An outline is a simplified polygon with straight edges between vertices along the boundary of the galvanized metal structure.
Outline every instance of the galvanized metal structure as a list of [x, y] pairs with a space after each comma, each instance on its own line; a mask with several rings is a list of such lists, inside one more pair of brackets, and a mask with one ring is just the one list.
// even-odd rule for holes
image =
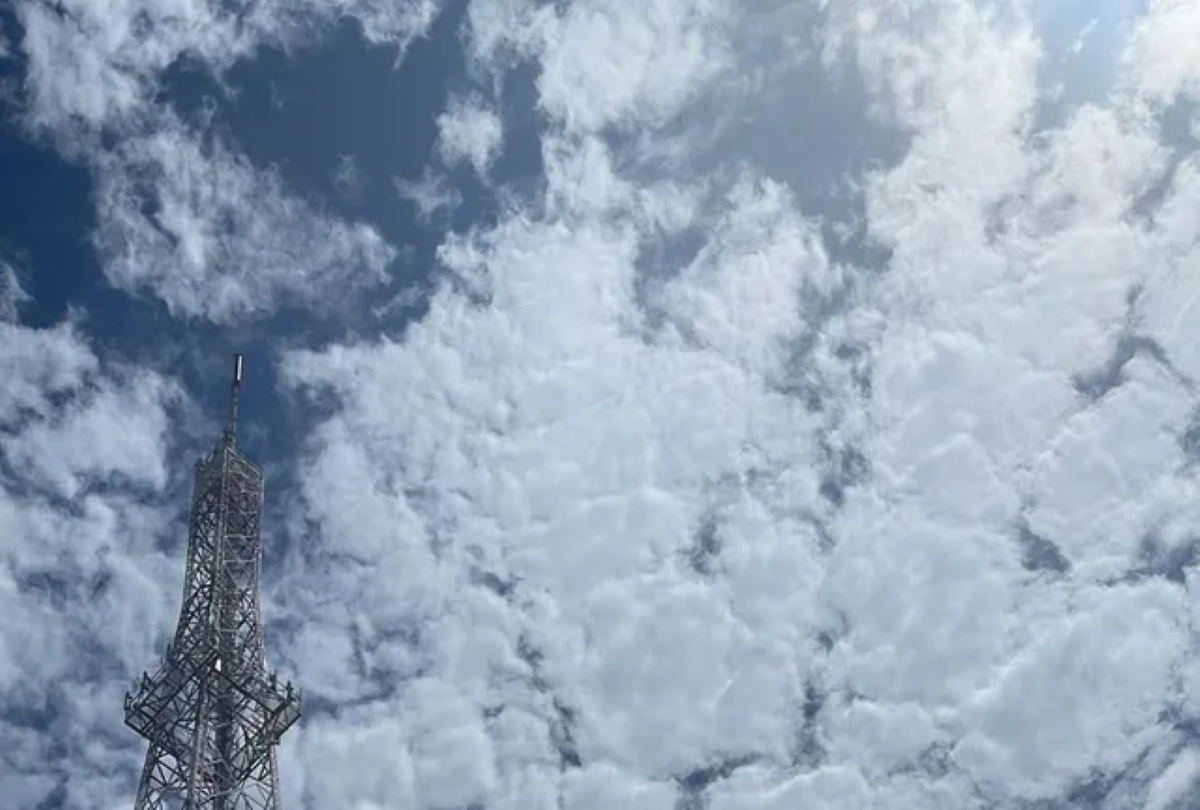
[[157, 672], [143, 675], [125, 699], [125, 722], [150, 742], [134, 810], [277, 810], [281, 807], [275, 748], [283, 733], [298, 720], [302, 708], [299, 690], [266, 669], [259, 592], [262, 553], [263, 473], [237, 449], [237, 426], [242, 368], [242, 356], [236, 354], [227, 424], [213, 451], [196, 463], [183, 598], [175, 635]]

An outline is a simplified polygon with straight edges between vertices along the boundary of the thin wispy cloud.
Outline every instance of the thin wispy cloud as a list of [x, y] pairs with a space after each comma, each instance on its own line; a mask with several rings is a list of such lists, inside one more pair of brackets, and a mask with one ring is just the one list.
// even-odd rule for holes
[[22, 1], [14, 5], [23, 30], [22, 50], [27, 60], [22, 123], [92, 169], [98, 186], [96, 244], [109, 283], [130, 293], [155, 295], [175, 316], [204, 318], [225, 323], [261, 317], [288, 303], [329, 307], [350, 290], [378, 283], [396, 251], [367, 223], [343, 222], [286, 189], [272, 170], [253, 167], [234, 144], [207, 138], [163, 109], [158, 98], [165, 71], [184, 60], [218, 77], [265, 46], [300, 52], [346, 15], [357, 19], [368, 42], [396, 46], [401, 53], [433, 23], [439, 5], [431, 0], [397, 4], [311, 4], [286, 8], [270, 4], [239, 10], [205, 2], [148, 4], [118, 8], [85, 0], [54, 7]]
[[462, 204], [462, 195], [439, 173], [428, 171], [419, 181], [411, 181], [404, 178], [393, 178], [392, 181], [398, 197], [415, 207], [419, 220], [430, 225], [452, 214], [455, 209]]
[[13, 264], [3, 258], [0, 258], [0, 321], [12, 321], [16, 320], [20, 308], [29, 301], [30, 297], [23, 287], [21, 281]]
[[502, 148], [502, 122], [495, 112], [480, 106], [476, 100], [459, 98], [453, 101], [449, 109], [438, 118], [438, 150], [443, 161], [450, 166], [462, 161], [468, 162], [479, 176], [486, 176], [488, 169]]
[[368, 290], [385, 282], [384, 272], [397, 253], [371, 224], [345, 222], [291, 194], [274, 170], [259, 170], [215, 140], [208, 146], [176, 120], [168, 119], [146, 136], [129, 138], [114, 151], [98, 157], [97, 209], [100, 217], [94, 240], [110, 283], [134, 294], [147, 292], [162, 300], [174, 315], [228, 323], [266, 314], [283, 305], [299, 303], [318, 309], [331, 309], [358, 290]]

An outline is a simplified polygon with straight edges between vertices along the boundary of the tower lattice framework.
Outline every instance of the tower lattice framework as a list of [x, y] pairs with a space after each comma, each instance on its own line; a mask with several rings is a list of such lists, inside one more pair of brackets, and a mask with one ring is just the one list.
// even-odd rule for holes
[[263, 476], [261, 470], [237, 449], [236, 437], [243, 357], [235, 355], [228, 420], [214, 450], [196, 463], [183, 598], [176, 631], [162, 663], [153, 674], [143, 674], [125, 701], [125, 722], [149, 742], [134, 810], [281, 810], [275, 749], [284, 732], [300, 718], [300, 692], [266, 669], [259, 592], [262, 551]]

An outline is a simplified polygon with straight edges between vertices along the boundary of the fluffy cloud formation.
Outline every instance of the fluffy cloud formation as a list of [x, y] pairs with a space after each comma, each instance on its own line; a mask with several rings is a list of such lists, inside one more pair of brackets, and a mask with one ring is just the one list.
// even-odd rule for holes
[[158, 547], [170, 529], [167, 455], [173, 423], [170, 413], [181, 404], [181, 392], [172, 382], [156, 374], [101, 362], [78, 328], [67, 323], [44, 331], [0, 322], [0, 370], [6, 381], [0, 400], [0, 658], [0, 793], [13, 807], [37, 807], [49, 798], [59, 806], [91, 807], [127, 792], [140, 752], [120, 738], [120, 701], [129, 660], [150, 660], [174, 609], [174, 587], [183, 574]]
[[[1197, 154], [1163, 135], [1163, 116], [1195, 88], [1196, 66], [1173, 39], [1194, 20], [1187, 4], [1158, 2], [1129, 26], [1119, 79], [1103, 104], [1074, 104], [1062, 125], [1038, 130], [1040, 31], [1017, 10], [959, 0], [910, 0], [885, 13], [835, 1], [810, 14], [771, 4], [751, 10], [706, 0], [548, 4], [495, 0], [469, 5], [466, 45], [481, 83], [505, 77], [521, 61], [533, 66], [542, 115], [543, 186], [488, 225], [444, 237], [441, 281], [423, 318], [388, 337], [285, 352], [281, 388], [318, 413], [296, 459], [294, 508], [280, 532], [297, 542], [266, 593], [270, 654], [305, 685], [309, 713], [279, 751], [287, 807], [737, 810], [809, 808], [1181, 807], [1196, 790], [1200, 668], [1196, 654], [1200, 343], [1195, 339]], [[138, 531], [130, 571], [163, 571], [152, 545], [158, 513], [119, 499], [120, 492], [161, 493], [169, 383], [128, 379], [99, 361], [69, 326], [42, 333], [11, 326], [13, 357], [43, 357], [0, 398], [0, 412], [28, 426], [4, 449], [13, 536], [35, 537], [30, 497], [101, 501]], [[801, 152], [810, 109], [761, 111], [800, 62], [809, 80], [862, 91], [862, 116], [889, 130], [900, 147], [850, 163], [853, 211], [826, 216], [807, 177], [829, 178]], [[164, 172], [161, 213], [117, 205], [115, 222], [193, 272], [154, 279], [156, 290], [212, 285], [207, 256], [255, 257], [264, 236], [246, 224], [218, 239], [193, 220], [217, 191], [197, 174]], [[479, 95], [459, 95], [441, 120], [441, 157], [484, 171], [500, 147], [502, 112]], [[83, 758], [68, 781], [67, 807], [120, 794], [119, 763]], [[367, 266], [386, 249], [352, 229], [334, 230], [314, 276], [349, 253]], [[239, 317], [295, 291], [281, 275], [220, 298]], [[58, 615], [12, 585], [14, 611], [45, 611], [4, 631], [11, 662], [30, 648], [23, 628]], [[100, 611], [110, 632], [132, 610], [169, 617], [156, 585]], [[432, 216], [460, 198], [433, 175], [399, 189]], [[88, 730], [114, 727], [119, 690], [98, 678], [71, 707], [111, 706]], [[29, 759], [9, 768], [31, 806], [51, 790], [45, 764]], [[277, 230], [317, 228], [310, 208], [258, 206]], [[156, 628], [137, 625], [116, 654], [144, 666]], [[87, 528], [81, 583], [116, 522]], [[116, 241], [108, 266], [151, 273]], [[3, 728], [22, 744], [45, 733], [19, 718]], [[268, 175], [255, 175], [246, 193], [280, 196]], [[141, 193], [110, 180], [114, 200]], [[216, 151], [209, 165], [244, 165]], [[87, 437], [144, 436], [118, 445]]]
[[538, 84], [540, 104], [554, 122], [571, 132], [600, 130], [606, 127], [632, 128], [662, 124], [678, 114], [702, 87], [730, 65], [728, 30], [734, 20], [734, 8], [724, 0], [676, 0], [644, 6], [589, 0], [567, 4], [562, 10], [525, 0], [504, 0], [496, 3], [472, 3], [467, 13], [472, 35], [467, 48], [477, 64], [486, 69], [506, 65], [508, 53], [536, 60], [540, 69]]
[[[992, 807], [1042, 799], [1111, 807], [1173, 804], [1195, 777], [1186, 739], [1197, 710], [1190, 608], [1197, 512], [1189, 445], [1193, 354], [1187, 315], [1196, 291], [1179, 264], [1195, 257], [1183, 215], [1194, 192], [1193, 157], [1176, 166], [1151, 217], [1134, 211], [1169, 165], [1152, 116], [1134, 95], [1077, 110], [1062, 128], [1034, 136], [1038, 34], [1024, 20], [949, 1], [910, 4], [908, 20], [831, 6], [820, 57], [832, 75], [860, 75], [877, 118], [904, 129], [912, 143], [901, 161], [863, 177], [868, 235], [889, 252], [886, 272], [829, 263], [817, 231], [765, 164], [668, 187], [623, 159], [647, 141], [605, 144], [585, 135], [615, 124], [651, 136], [729, 75], [758, 67], [713, 8], [576, 5], [558, 15], [512, 2], [471, 11], [478, 58], [511, 50], [539, 62], [548, 186], [543, 206], [444, 245], [442, 260], [456, 279], [403, 339], [290, 355], [286, 384], [342, 404], [314, 435], [303, 495], [323, 542], [288, 607], [307, 619], [286, 654], [323, 662], [311, 685], [329, 701], [374, 704], [370, 737], [322, 722], [305, 727], [290, 744], [293, 768], [334, 747], [380, 778], [362, 787], [336, 782], [341, 800], [428, 807], [486, 801], [489, 807]], [[641, 28], [657, 30], [653, 55], [678, 61], [657, 70], [632, 53]], [[627, 63], [585, 58], [586, 42], [627, 42]], [[314, 620], [351, 580], [358, 590], [332, 627]], [[312, 768], [297, 799], [319, 807], [328, 782]], [[370, 738], [403, 750], [403, 768], [371, 760]], [[1130, 42], [1154, 35], [1165, 5], [1144, 21]], [[1131, 86], [1164, 87], [1130, 61]], [[441, 759], [450, 739], [473, 758]], [[690, 239], [694, 250], [657, 250], [658, 244]]]
[[1180, 94], [1187, 94], [1194, 98], [1200, 96], [1200, 55], [1192, 45], [1200, 34], [1200, 8], [1182, 0], [1156, 0], [1150, 4], [1149, 12], [1134, 32], [1128, 54], [1129, 76], [1133, 83], [1150, 98], [1158, 102], [1171, 102]]
[[[687, 564], [710, 498], [705, 493], [720, 479], [747, 475], [728, 459], [768, 457], [798, 443], [815, 460], [813, 443], [788, 437], [788, 426], [812, 421], [800, 403], [764, 392], [754, 373], [665, 335], [661, 347], [648, 346], [623, 320], [633, 312], [633, 230], [514, 222], [495, 233], [447, 249], [446, 260], [456, 272], [478, 279], [490, 306], [479, 312], [457, 294], [443, 292], [405, 343], [294, 357], [285, 369], [289, 381], [340, 391], [350, 408], [318, 433], [319, 454], [305, 474], [305, 493], [323, 536], [339, 537], [296, 590], [321, 605], [340, 589], [342, 556], [350, 557], [360, 596], [345, 611], [377, 621], [412, 623], [416, 637], [399, 650], [382, 627], [360, 637], [369, 660], [380, 660], [379, 688], [406, 674], [447, 699], [497, 710], [489, 723], [473, 711], [438, 733], [478, 737], [481, 757], [461, 766], [440, 758], [416, 760], [407, 790], [421, 807], [447, 804], [438, 786], [448, 779], [459, 791], [451, 805], [487, 798], [490, 807], [553, 806], [562, 757], [621, 766], [607, 768], [611, 790], [686, 772], [729, 747], [785, 756], [788, 700], [799, 686], [793, 674], [803, 633], [771, 598], [787, 603], [816, 550], [817, 535], [797, 517], [775, 527], [754, 503], [739, 503], [735, 485], [729, 509], [730, 583], [710, 585]], [[336, 700], [361, 700], [377, 688], [330, 627], [305, 620], [298, 643], [342, 662], [308, 688]], [[421, 751], [426, 724], [411, 720], [395, 725], [409, 746]], [[807, 488], [810, 502], [818, 486], [811, 473], [794, 470], [777, 474]], [[730, 613], [728, 588], [745, 595], [748, 618]], [[779, 495], [780, 508], [801, 511], [804, 495]], [[717, 262], [711, 273], [736, 272], [737, 261]], [[778, 702], [756, 701], [755, 691], [772, 690]], [[592, 806], [598, 795], [586, 791], [577, 806]], [[670, 803], [674, 789], [660, 784], [657, 793]], [[388, 481], [382, 498], [372, 494], [376, 481]], [[294, 661], [316, 658], [296, 649]], [[369, 447], [351, 437], [371, 435]]]

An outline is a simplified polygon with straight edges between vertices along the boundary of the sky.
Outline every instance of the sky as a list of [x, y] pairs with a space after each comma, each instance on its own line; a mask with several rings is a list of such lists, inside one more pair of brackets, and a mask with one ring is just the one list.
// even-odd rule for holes
[[145, 746], [121, 721], [129, 680], [160, 661], [180, 607], [192, 463], [218, 437], [232, 351], [247, 354], [240, 444], [267, 474], [263, 609], [269, 665], [304, 688], [305, 714], [278, 749], [287, 810], [975, 810], [1186, 810], [1200, 805], [1200, 120], [1200, 7], [1189, 0], [560, 0], [342, 0], [244, 3], [197, 0], [1, 0], [0, 27], [0, 805], [38, 810], [131, 808]]

